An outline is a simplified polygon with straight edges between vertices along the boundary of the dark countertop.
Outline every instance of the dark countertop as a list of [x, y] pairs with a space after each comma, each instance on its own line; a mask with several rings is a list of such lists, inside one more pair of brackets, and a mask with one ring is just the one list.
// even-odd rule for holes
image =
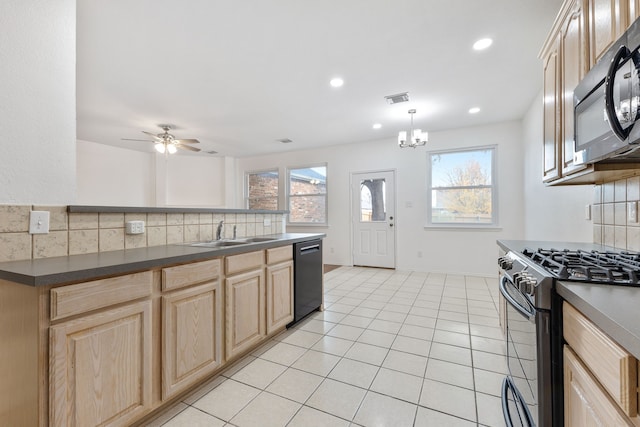
[[73, 205], [69, 205], [66, 210], [71, 213], [219, 213], [223, 213], [270, 214], [285, 214], [290, 212], [287, 210], [261, 210], [239, 209], [217, 208], [167, 207], [145, 207], [123, 206], [95, 206]]
[[[603, 331], [635, 357], [640, 360], [640, 287], [618, 286], [565, 281], [556, 281], [556, 290], [559, 295], [581, 312]], [[593, 243], [535, 241], [512, 240], [498, 240], [498, 245], [508, 251], [521, 252], [525, 248], [536, 249], [540, 248], [597, 250], [602, 251], [606, 250], [619, 252], [620, 249]]]
[[0, 263], [0, 278], [10, 281], [32, 286], [42, 286], [92, 280], [117, 274], [125, 274], [174, 264], [198, 261], [223, 256], [271, 248], [326, 237], [324, 233], [284, 233], [258, 237], [273, 237], [277, 240], [216, 248], [194, 247], [184, 244], [179, 244], [122, 250], [69, 256], [5, 262]]

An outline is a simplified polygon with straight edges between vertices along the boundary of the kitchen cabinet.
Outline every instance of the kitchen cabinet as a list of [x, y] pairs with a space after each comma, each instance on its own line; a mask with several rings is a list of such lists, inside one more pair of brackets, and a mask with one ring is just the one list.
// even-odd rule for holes
[[634, 21], [640, 17], [640, 0], [629, 0], [628, 7], [629, 16], [629, 20], [628, 25], [631, 25]]
[[266, 337], [265, 290], [264, 257], [264, 250], [237, 255], [233, 255], [225, 258], [225, 308], [226, 312], [225, 343], [225, 351], [227, 359], [231, 359], [243, 353], [260, 342]]
[[560, 36], [556, 35], [544, 57], [543, 74], [543, 181], [548, 182], [560, 178], [560, 136], [561, 132], [560, 124], [561, 106], [559, 94], [560, 94], [560, 78], [559, 73], [560, 67], [559, 63], [560, 57]]
[[162, 294], [162, 399], [165, 400], [172, 397], [211, 374], [223, 364], [222, 342], [223, 332], [223, 306], [222, 287], [220, 281], [220, 260], [217, 259], [163, 269], [163, 289], [174, 291]]
[[293, 271], [293, 255], [292, 246], [284, 246], [286, 247], [267, 249], [266, 285], [267, 299], [266, 314], [267, 318], [266, 322], [267, 334], [270, 334], [285, 326], [293, 320], [294, 316]]
[[151, 321], [151, 301], [147, 300], [62, 322], [50, 328], [50, 416], [49, 425], [62, 427], [100, 425], [125, 426], [151, 409], [152, 374], [151, 365], [152, 334]]
[[588, 0], [588, 13], [590, 61], [590, 68], [597, 63], [597, 62], [612, 44], [623, 34], [627, 27], [629, 22], [629, 0]]
[[563, 335], [567, 345], [563, 348], [564, 370], [564, 391], [565, 425], [570, 426], [599, 425], [640, 425], [640, 417], [638, 417], [638, 361], [623, 348], [614, 341], [571, 305], [565, 302], [563, 306]]

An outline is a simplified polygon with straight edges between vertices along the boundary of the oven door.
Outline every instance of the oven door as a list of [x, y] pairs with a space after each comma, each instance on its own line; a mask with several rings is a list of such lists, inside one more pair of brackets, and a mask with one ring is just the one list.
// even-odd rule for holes
[[505, 315], [507, 360], [509, 375], [503, 380], [502, 399], [503, 414], [507, 427], [517, 426], [530, 427], [537, 425], [538, 415], [537, 393], [538, 389], [537, 342], [537, 331], [536, 322], [539, 312], [511, 281], [507, 276], [501, 276], [499, 283], [500, 291], [506, 301], [506, 311]]

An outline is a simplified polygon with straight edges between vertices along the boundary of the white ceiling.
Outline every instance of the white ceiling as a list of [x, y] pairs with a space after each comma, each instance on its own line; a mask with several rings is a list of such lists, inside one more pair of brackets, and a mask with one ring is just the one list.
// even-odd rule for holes
[[[77, 1], [77, 139], [152, 152], [151, 143], [124, 141], [120, 138], [145, 138], [142, 130], [160, 133], [159, 123], [175, 124], [175, 137], [200, 139], [200, 148], [238, 157], [389, 138], [394, 144], [398, 130], [409, 130], [408, 108], [416, 108], [415, 127], [435, 131], [522, 118], [541, 87], [541, 61], [536, 57], [559, 9], [562, 0], [82, 0]], [[383, 96], [408, 91], [409, 102], [388, 106]], [[471, 45], [483, 36], [495, 39], [487, 51], [474, 52]], [[329, 80], [337, 75], [346, 80], [343, 88], [330, 88]], [[480, 114], [468, 115], [469, 107], [481, 107]], [[292, 144], [276, 143], [276, 139], [291, 138]], [[375, 122], [383, 124], [380, 130], [371, 129]]]

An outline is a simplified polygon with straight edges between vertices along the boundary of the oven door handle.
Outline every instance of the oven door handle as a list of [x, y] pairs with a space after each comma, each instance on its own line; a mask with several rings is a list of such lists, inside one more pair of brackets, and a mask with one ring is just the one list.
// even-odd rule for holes
[[535, 427], [535, 424], [526, 404], [521, 394], [511, 379], [507, 375], [503, 381], [502, 385], [501, 400], [504, 420], [507, 427], [514, 427], [513, 425], [511, 413], [508, 403], [508, 394], [510, 389], [512, 392], [515, 404], [522, 409], [522, 413], [518, 412], [521, 419], [521, 423], [526, 423], [525, 426], [530, 427]]
[[512, 297], [506, 289], [506, 285], [505, 285], [508, 280], [504, 275], [499, 282], [499, 288], [501, 293], [504, 297], [510, 304], [512, 306], [522, 315], [529, 320], [533, 320], [535, 316], [535, 312], [522, 305]]

